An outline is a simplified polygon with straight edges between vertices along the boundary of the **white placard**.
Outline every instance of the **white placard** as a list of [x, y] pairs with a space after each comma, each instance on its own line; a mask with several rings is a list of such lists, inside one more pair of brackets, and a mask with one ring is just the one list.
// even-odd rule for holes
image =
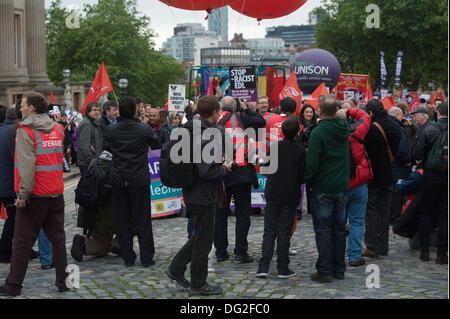
[[168, 104], [169, 112], [183, 112], [185, 107], [185, 89], [186, 91], [185, 85], [181, 85], [171, 84], [169, 86], [169, 102]]

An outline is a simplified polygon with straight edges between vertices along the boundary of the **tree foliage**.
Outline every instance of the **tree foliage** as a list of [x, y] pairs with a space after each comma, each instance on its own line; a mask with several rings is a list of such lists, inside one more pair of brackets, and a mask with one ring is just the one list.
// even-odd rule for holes
[[[380, 87], [380, 51], [384, 51], [387, 74], [386, 88], [394, 88], [397, 54], [400, 49], [404, 52], [401, 78], [401, 86], [414, 90], [420, 88], [427, 90], [429, 82], [433, 82], [435, 87], [448, 88], [448, 43], [447, 39], [448, 31], [448, 4], [446, 0], [323, 0], [321, 7], [315, 9], [315, 14], [323, 18], [317, 25], [315, 33], [318, 47], [328, 50], [336, 56], [341, 64], [343, 73], [349, 73], [370, 74], [372, 86], [374, 90]], [[366, 28], [366, 20], [371, 13], [366, 12], [366, 7], [372, 3], [377, 5], [380, 10], [380, 28]]]
[[63, 80], [62, 72], [66, 67], [72, 71], [71, 81], [92, 81], [103, 60], [117, 95], [122, 91], [118, 86], [119, 80], [124, 74], [129, 81], [128, 95], [142, 98], [149, 103], [161, 105], [165, 103], [168, 92], [168, 84], [177, 82], [185, 76], [184, 68], [172, 58], [155, 50], [153, 39], [155, 35], [153, 30], [149, 28], [150, 19], [140, 14], [136, 8], [136, 0], [99, 0], [97, 5], [84, 5], [80, 19], [80, 28], [67, 28], [66, 19], [71, 13], [61, 6], [61, 0], [55, 0], [48, 11], [46, 21], [47, 57], [48, 75], [55, 84]]

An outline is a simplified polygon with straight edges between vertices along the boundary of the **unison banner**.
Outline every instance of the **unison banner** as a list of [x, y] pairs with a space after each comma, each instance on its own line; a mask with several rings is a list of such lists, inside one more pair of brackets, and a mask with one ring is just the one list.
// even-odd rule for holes
[[179, 213], [181, 210], [182, 190], [166, 187], [161, 182], [159, 171], [159, 167], [161, 150], [153, 150], [148, 152], [148, 159], [150, 174], [151, 184], [150, 188], [151, 192], [151, 217], [155, 218]]
[[336, 99], [341, 101], [345, 100], [346, 92], [354, 92], [354, 97], [362, 97], [362, 99], [366, 98], [368, 91], [370, 76], [368, 75], [346, 74], [341, 74], [339, 81], [336, 87]]

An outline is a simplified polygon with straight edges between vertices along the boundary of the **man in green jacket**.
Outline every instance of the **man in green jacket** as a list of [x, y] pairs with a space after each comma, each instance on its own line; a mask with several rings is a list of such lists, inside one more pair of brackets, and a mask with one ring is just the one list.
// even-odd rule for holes
[[305, 181], [308, 188], [312, 190], [313, 223], [316, 236], [316, 242], [319, 256], [316, 265], [317, 273], [311, 275], [312, 281], [325, 282], [331, 282], [332, 278], [343, 279], [346, 268], [345, 261], [346, 239], [346, 212], [347, 192], [349, 184], [349, 128], [347, 122], [335, 116], [339, 107], [334, 99], [328, 98], [320, 103], [319, 112], [321, 120], [318, 127], [312, 132], [309, 142], [309, 146], [306, 158], [306, 166]]

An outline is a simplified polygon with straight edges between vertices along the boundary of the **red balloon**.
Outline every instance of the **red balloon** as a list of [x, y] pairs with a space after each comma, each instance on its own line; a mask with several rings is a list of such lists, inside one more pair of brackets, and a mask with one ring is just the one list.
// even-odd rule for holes
[[282, 17], [291, 13], [295, 11], [303, 5], [307, 0], [238, 0], [231, 2], [230, 7], [236, 11], [247, 16], [255, 18], [259, 20], [266, 19], [272, 19]]
[[190, 10], [206, 10], [211, 11], [209, 10], [219, 8], [225, 6], [226, 6], [233, 0], [159, 0], [162, 2], [170, 6], [181, 9]]

